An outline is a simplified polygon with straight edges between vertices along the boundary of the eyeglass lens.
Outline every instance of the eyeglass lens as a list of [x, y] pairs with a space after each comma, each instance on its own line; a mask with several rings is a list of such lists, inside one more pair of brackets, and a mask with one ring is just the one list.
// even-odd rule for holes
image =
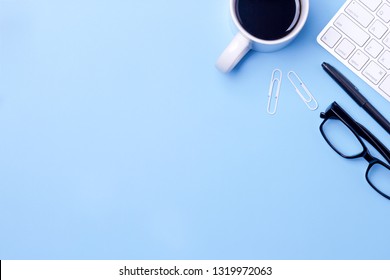
[[343, 123], [337, 119], [327, 119], [322, 126], [322, 131], [326, 139], [335, 151], [343, 156], [348, 158], [357, 156], [361, 154], [364, 150], [363, 146], [355, 134]]
[[373, 185], [376, 189], [390, 197], [390, 171], [389, 166], [386, 166], [379, 162], [374, 164], [368, 169], [367, 174], [367, 179], [371, 185]]

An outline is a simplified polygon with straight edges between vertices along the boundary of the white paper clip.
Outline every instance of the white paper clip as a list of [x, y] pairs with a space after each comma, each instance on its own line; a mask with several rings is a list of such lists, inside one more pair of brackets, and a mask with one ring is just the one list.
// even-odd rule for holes
[[[293, 71], [288, 72], [288, 78], [294, 87], [296, 91], [309, 109], [313, 111], [317, 109], [318, 107], [318, 103], [314, 97], [310, 92], [299, 76]], [[305, 95], [300, 91], [300, 87], [302, 89], [306, 95], [306, 98]]]
[[[275, 69], [272, 73], [269, 89], [267, 110], [268, 114], [272, 115], [276, 114], [278, 103], [282, 78], [282, 71], [279, 69]], [[273, 103], [273, 107], [271, 110], [272, 102]], [[274, 102], [271, 101], [274, 99]]]

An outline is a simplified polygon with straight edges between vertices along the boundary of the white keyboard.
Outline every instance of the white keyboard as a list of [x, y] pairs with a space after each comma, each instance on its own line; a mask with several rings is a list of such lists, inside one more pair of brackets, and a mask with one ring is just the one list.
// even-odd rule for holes
[[390, 0], [348, 0], [327, 25], [318, 36], [317, 41], [322, 46], [356, 74], [366, 82], [386, 99], [390, 102]]

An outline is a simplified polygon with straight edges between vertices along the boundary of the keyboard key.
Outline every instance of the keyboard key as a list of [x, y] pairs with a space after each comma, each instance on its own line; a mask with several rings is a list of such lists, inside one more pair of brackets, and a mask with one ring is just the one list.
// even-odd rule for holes
[[365, 8], [356, 1], [352, 1], [347, 7], [345, 11], [353, 18], [358, 22], [364, 27], [367, 28], [369, 24], [373, 21], [374, 17], [371, 13], [366, 10]]
[[369, 29], [369, 30], [373, 35], [379, 39], [385, 34], [388, 29], [385, 25], [378, 20], [376, 20], [373, 24]]
[[390, 21], [390, 6], [386, 4], [385, 4], [379, 9], [378, 13], [377, 13], [380, 18], [387, 23]]
[[341, 37], [341, 36], [334, 28], [330, 27], [327, 32], [323, 35], [321, 39], [325, 44], [331, 48], [333, 48], [339, 40]]
[[380, 85], [379, 87], [384, 93], [388, 95], [388, 100], [390, 97], [390, 76], [387, 76], [384, 80]]
[[375, 58], [381, 53], [384, 48], [382, 45], [375, 40], [374, 39], [369, 42], [365, 49], [367, 53], [371, 55], [374, 59]]
[[337, 54], [338, 53], [342, 58], [347, 59], [353, 51], [354, 51], [355, 47], [351, 42], [344, 38], [335, 50]]
[[389, 51], [385, 51], [379, 59], [379, 63], [383, 65], [386, 69], [390, 70], [390, 53]]
[[360, 2], [361, 2], [372, 11], [375, 11], [379, 6], [382, 2], [382, 0], [360, 0]]
[[383, 42], [386, 46], [390, 48], [390, 33], [384, 38]]
[[362, 51], [358, 50], [357, 50], [354, 55], [353, 55], [349, 61], [349, 62], [352, 66], [358, 70], [361, 70], [364, 65], [366, 64], [369, 59], [369, 57], [365, 55]]
[[364, 76], [368, 78], [369, 80], [375, 84], [378, 84], [381, 79], [386, 75], [386, 71], [379, 66], [379, 65], [372, 61], [371, 61], [363, 72], [362, 72]]
[[346, 16], [342, 13], [336, 20], [334, 25], [338, 28], [350, 38], [357, 44], [360, 46], [362, 46], [367, 42], [370, 37], [369, 35], [350, 19]]

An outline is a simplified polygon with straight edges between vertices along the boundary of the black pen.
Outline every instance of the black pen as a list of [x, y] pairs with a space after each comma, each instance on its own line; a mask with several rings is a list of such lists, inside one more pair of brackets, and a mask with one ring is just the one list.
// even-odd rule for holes
[[350, 81], [342, 74], [336, 69], [325, 61], [322, 65], [323, 69], [342, 87], [355, 102], [367, 112], [370, 116], [390, 134], [390, 124], [388, 120], [370, 103], [368, 101]]

